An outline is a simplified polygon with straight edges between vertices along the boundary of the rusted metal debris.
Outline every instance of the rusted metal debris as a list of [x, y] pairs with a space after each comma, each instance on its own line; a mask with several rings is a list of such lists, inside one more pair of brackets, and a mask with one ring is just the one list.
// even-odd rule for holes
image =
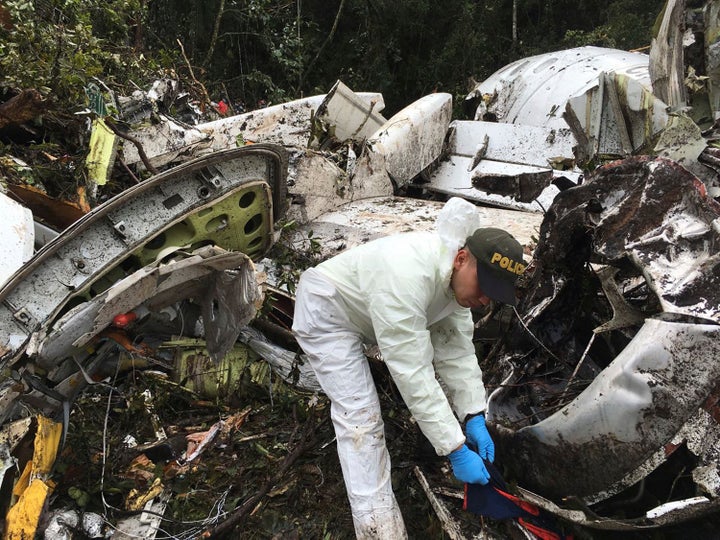
[[5, 102], [0, 105], [0, 129], [7, 126], [18, 125], [33, 119], [41, 115], [44, 109], [44, 104], [42, 96], [39, 91], [32, 89], [28, 89], [22, 91]]

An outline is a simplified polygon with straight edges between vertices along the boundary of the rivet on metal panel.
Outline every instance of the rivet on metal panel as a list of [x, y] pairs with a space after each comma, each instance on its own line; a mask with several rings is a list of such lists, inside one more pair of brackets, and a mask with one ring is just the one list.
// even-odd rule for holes
[[84, 270], [86, 267], [85, 261], [82, 259], [75, 258], [71, 260], [73, 264], [78, 270]]
[[38, 325], [36, 320], [25, 308], [21, 308], [21, 309], [13, 313], [13, 317], [24, 326], [29, 329], [35, 329]]
[[124, 221], [119, 221], [113, 225], [114, 230], [116, 231], [123, 240], [126, 239], [126, 233], [125, 235], [126, 227]]

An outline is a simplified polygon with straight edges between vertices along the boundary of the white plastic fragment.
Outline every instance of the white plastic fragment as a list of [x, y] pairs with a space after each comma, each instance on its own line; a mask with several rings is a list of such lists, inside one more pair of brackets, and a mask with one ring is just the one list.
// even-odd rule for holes
[[34, 232], [33, 217], [31, 211], [0, 192], [0, 212], [3, 217], [0, 223], [0, 279], [0, 287], [17, 270], [33, 256]]

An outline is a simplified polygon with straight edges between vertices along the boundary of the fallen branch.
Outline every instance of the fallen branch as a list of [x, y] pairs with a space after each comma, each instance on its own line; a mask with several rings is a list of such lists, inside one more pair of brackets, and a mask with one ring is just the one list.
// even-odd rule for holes
[[158, 170], [152, 165], [140, 142], [136, 139], [118, 129], [118, 128], [107, 116], [105, 119], [105, 123], [112, 132], [119, 137], [128, 141], [134, 144], [138, 152], [139, 157], [149, 172], [154, 175], [158, 174]]
[[194, 83], [198, 85], [202, 91], [208, 106], [212, 106], [212, 101], [205, 87], [195, 76], [194, 71], [190, 62], [186, 54], [183, 43], [178, 39], [176, 41], [180, 47], [182, 56], [185, 61], [189, 71], [189, 73]]
[[31, 120], [43, 113], [43, 98], [39, 91], [32, 89], [26, 89], [0, 105], [0, 129], [10, 125], [18, 125]]
[[228, 518], [212, 529], [204, 531], [200, 538], [208, 539], [218, 539], [232, 532], [253, 510], [272, 489], [284, 479], [286, 473], [300, 456], [308, 449], [314, 445], [315, 422], [312, 417], [306, 422], [302, 436], [296, 447], [288, 454], [280, 465], [274, 477], [264, 484], [253, 496], [248, 499], [239, 507], [229, 514]]
[[467, 540], [463, 534], [459, 525], [452, 516], [442, 501], [437, 498], [431, 489], [429, 484], [425, 476], [419, 467], [415, 466], [413, 471], [425, 493], [438, 518], [442, 524], [448, 538], [452, 540]]

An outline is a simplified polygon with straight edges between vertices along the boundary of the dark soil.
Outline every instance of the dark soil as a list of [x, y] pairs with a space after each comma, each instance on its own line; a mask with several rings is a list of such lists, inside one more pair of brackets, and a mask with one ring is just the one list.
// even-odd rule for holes
[[[72, 409], [67, 441], [55, 469], [56, 488], [52, 508], [74, 507], [103, 514], [112, 523], [127, 515], [126, 502], [132, 489], [146, 493], [157, 477], [172, 493], [158, 538], [170, 536], [177, 538], [217, 537], [262, 539], [281, 538], [315, 538], [332, 539], [355, 538], [335, 445], [327, 398], [303, 393], [277, 381], [272, 385], [254, 383], [249, 374], [231, 398], [222, 404], [204, 399], [170, 381], [163, 373], [139, 371], [127, 374], [113, 384], [115, 389], [99, 384], [83, 394]], [[444, 538], [443, 529], [412, 469], [420, 464], [433, 487], [444, 487], [460, 496], [463, 488], [453, 479], [443, 458], [438, 458], [421, 435], [381, 368], [375, 375], [383, 404], [387, 438], [393, 461], [393, 482], [410, 538]], [[250, 412], [240, 427], [215, 439], [198, 459], [182, 468], [182, 454], [187, 448], [186, 434], [205, 432], [216, 422], [248, 408]], [[482, 531], [481, 519], [461, 511], [462, 499], [439, 496], [469, 533]], [[148, 444], [155, 440], [151, 408], [168, 436], [164, 443]], [[144, 450], [129, 448], [122, 441], [130, 434]], [[139, 468], [130, 464], [142, 453], [149, 459]], [[150, 408], [142, 394], [146, 389], [153, 395]], [[230, 531], [222, 522], [236, 520]], [[103, 474], [103, 444], [107, 448]], [[290, 455], [297, 456], [288, 464]]]
[[[58, 482], [51, 508], [77, 508], [102, 514], [112, 524], [132, 513], [125, 505], [133, 489], [143, 495], [158, 478], [171, 494], [157, 538], [332, 539], [354, 539], [353, 527], [337, 455], [327, 398], [296, 390], [271, 376], [261, 360], [247, 370], [231, 397], [221, 401], [205, 399], [171, 381], [166, 373], [155, 371], [133, 371], [106, 385], [95, 385], [77, 400], [72, 410], [66, 444], [56, 464], [53, 479]], [[381, 362], [371, 362], [383, 409], [387, 441], [393, 464], [393, 485], [411, 539], [448, 539], [413, 469], [418, 465], [433, 489], [461, 527], [466, 538], [526, 538], [513, 523], [485, 519], [462, 510], [462, 487], [452, 476], [446, 459], [437, 457], [412, 420]], [[563, 525], [576, 539], [673, 540], [689, 537], [707, 539], [720, 538], [716, 521], [708, 520], [638, 533], [602, 532]], [[241, 424], [218, 435], [198, 458], [183, 466], [183, 453], [187, 448], [187, 435], [205, 432], [219, 420], [236, 418], [241, 411], [249, 411]], [[157, 443], [153, 421], [165, 430], [166, 440]], [[130, 434], [140, 446], [130, 449], [123, 441]], [[150, 406], [143, 394], [147, 389], [152, 397]]]

